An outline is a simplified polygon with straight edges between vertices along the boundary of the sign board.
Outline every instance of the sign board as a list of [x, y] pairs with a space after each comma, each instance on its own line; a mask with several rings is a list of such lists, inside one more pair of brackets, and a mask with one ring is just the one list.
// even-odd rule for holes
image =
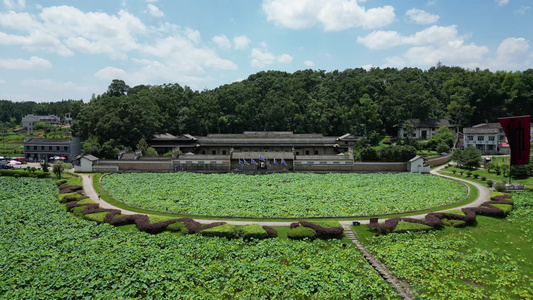
[[511, 155], [511, 165], [529, 164], [530, 148], [530, 116], [517, 116], [519, 117], [498, 118], [499, 121], [506, 135], [510, 147]]

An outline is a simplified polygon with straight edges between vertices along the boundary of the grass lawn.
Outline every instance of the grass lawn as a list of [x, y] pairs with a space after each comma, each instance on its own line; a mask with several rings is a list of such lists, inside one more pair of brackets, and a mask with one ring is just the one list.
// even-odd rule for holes
[[[506, 176], [503, 176], [502, 172], [499, 176], [494, 172], [489, 172], [482, 168], [471, 170], [472, 169], [461, 168], [456, 166], [452, 166], [441, 169], [440, 173], [445, 175], [449, 175], [460, 178], [464, 178], [480, 183], [485, 184], [485, 182], [480, 179], [482, 177], [486, 177], [487, 180], [506, 182], [510, 179]], [[526, 185], [533, 186], [533, 177], [523, 178], [517, 178], [513, 177], [511, 181], [514, 183], [518, 183]], [[469, 177], [466, 176], [467, 172], [471, 172], [472, 176]], [[480, 177], [476, 180], [473, 176], [477, 174]], [[463, 175], [459, 174], [463, 171]], [[452, 172], [455, 171], [455, 174]]]

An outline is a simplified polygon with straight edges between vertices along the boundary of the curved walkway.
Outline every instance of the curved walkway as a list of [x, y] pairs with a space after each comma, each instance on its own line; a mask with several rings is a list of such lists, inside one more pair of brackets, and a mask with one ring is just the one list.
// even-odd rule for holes
[[[480, 184], [463, 179], [453, 177], [444, 175], [438, 173], [445, 165], [432, 169], [431, 174], [451, 179], [470, 183], [476, 187], [479, 191], [478, 196], [475, 201], [465, 205], [444, 210], [443, 211], [468, 207], [478, 207], [483, 203], [490, 200], [490, 190], [486, 187]], [[78, 174], [82, 177], [82, 181], [86, 195], [99, 204], [101, 208], [116, 209], [121, 210], [122, 214], [130, 215], [131, 214], [139, 214], [139, 213], [126, 210], [116, 207], [99, 198], [94, 188], [91, 175], [87, 174]], [[208, 223], [224, 221], [229, 224], [236, 225], [241, 225], [256, 224], [264, 226], [289, 226], [293, 221], [245, 221], [223, 220], [212, 220], [194, 219], [201, 223], [208, 224]], [[351, 225], [353, 221], [349, 220], [339, 221], [340, 225]], [[419, 214], [408, 217], [422, 219], [428, 214]], [[370, 220], [353, 220], [359, 222], [362, 224], [368, 224]], [[382, 221], [387, 220], [384, 218], [379, 220]]]

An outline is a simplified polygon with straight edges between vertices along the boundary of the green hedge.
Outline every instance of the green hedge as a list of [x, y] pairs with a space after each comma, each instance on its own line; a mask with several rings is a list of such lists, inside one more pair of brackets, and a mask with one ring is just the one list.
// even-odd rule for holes
[[302, 226], [298, 226], [289, 230], [287, 233], [287, 237], [290, 239], [300, 240], [305, 239], [312, 239], [316, 238], [316, 232], [314, 229], [307, 227]]
[[452, 220], [444, 218], [442, 220], [444, 225], [447, 226], [458, 227], [456, 228], [464, 227], [467, 225], [465, 221], [459, 220]]
[[392, 232], [397, 233], [401, 233], [409, 231], [426, 231], [433, 230], [434, 228], [430, 226], [424, 224], [408, 222], [404, 221], [400, 221]]
[[269, 238], [269, 236], [265, 229], [260, 225], [256, 224], [252, 224], [250, 225], [246, 225], [239, 228], [239, 236], [245, 239], [255, 238], [256, 239], [264, 239]]
[[510, 213], [510, 212], [513, 208], [513, 206], [508, 204], [492, 204], [492, 206], [502, 209], [505, 213], [506, 215]]
[[184, 222], [178, 222], [168, 225], [166, 230], [169, 231], [174, 232], [178, 232], [182, 234], [188, 234], [188, 232], [187, 227], [186, 227]]
[[236, 226], [234, 225], [229, 224], [225, 224], [223, 225], [222, 225], [207, 229], [200, 231], [199, 233], [204, 236], [215, 237], [215, 236], [220, 237], [233, 238], [237, 237], [237, 233]]
[[84, 219], [85, 218], [89, 220], [95, 221], [99, 223], [103, 223], [105, 216], [109, 213], [107, 212], [98, 212], [100, 213], [96, 213], [84, 215]]

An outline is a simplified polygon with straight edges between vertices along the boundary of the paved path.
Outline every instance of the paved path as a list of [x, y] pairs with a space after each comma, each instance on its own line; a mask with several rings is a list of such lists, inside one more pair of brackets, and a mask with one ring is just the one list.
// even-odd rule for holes
[[[461, 179], [436, 173], [445, 166], [444, 165], [432, 170], [431, 174], [469, 183], [475, 186], [478, 190], [479, 194], [475, 201], [466, 205], [449, 209], [446, 210], [459, 209], [466, 207], [478, 207], [484, 202], [490, 200], [490, 190], [486, 187], [480, 184]], [[85, 192], [91, 199], [99, 204], [101, 208], [117, 209], [121, 210], [122, 214], [139, 214], [139, 213], [126, 210], [116, 207], [98, 198], [97, 194], [93, 187], [91, 175], [85, 174], [79, 174], [83, 179], [83, 184]], [[268, 221], [264, 222], [258, 221], [245, 221], [223, 220], [229, 224], [238, 225], [258, 224], [264, 226], [289, 226], [293, 221]], [[338, 222], [342, 225], [351, 225], [353, 221], [357, 221], [363, 224], [368, 224], [370, 220], [346, 220]], [[215, 222], [219, 222], [222, 220], [212, 220], [194, 219], [197, 221], [205, 224]], [[408, 216], [411, 218], [416, 218], [420, 219], [424, 218], [427, 214], [420, 214], [418, 215]], [[386, 220], [384, 217], [380, 222]]]

